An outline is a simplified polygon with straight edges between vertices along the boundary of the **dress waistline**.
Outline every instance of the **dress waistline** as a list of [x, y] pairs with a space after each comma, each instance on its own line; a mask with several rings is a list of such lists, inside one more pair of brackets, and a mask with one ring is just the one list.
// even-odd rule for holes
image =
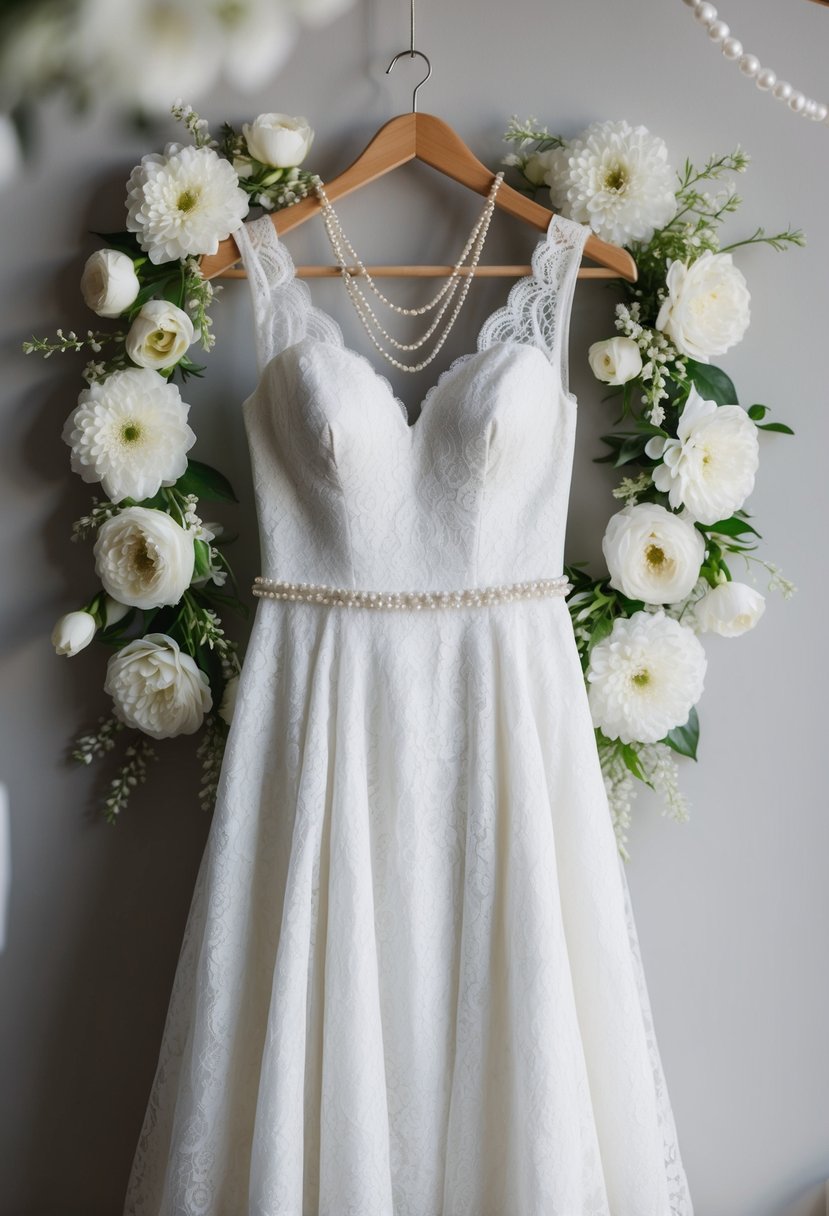
[[573, 588], [565, 575], [550, 578], [452, 591], [403, 591], [397, 592], [360, 590], [319, 584], [288, 582], [257, 576], [252, 587], [253, 596], [265, 599], [352, 608], [391, 610], [425, 610], [471, 608], [485, 607], [494, 604], [519, 600], [566, 596]]

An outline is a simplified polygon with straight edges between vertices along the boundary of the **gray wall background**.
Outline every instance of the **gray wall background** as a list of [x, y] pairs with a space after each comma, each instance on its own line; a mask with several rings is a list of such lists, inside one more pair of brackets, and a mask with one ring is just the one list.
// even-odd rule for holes
[[[829, 982], [826, 961], [828, 812], [826, 789], [826, 323], [829, 133], [763, 97], [710, 47], [680, 2], [570, 3], [420, 0], [418, 43], [433, 57], [434, 77], [421, 94], [421, 107], [445, 117], [493, 167], [506, 151], [499, 138], [510, 113], [531, 114], [568, 135], [606, 116], [644, 123], [666, 139], [675, 163], [744, 145], [754, 156], [733, 234], [794, 222], [808, 230], [809, 248], [784, 255], [751, 249], [739, 258], [753, 294], [753, 322], [745, 341], [723, 360], [746, 401], [766, 402], [797, 429], [797, 439], [766, 438], [753, 502], [765, 555], [778, 561], [801, 589], [789, 604], [773, 596], [760, 628], [739, 641], [710, 640], [700, 765], [682, 770], [693, 805], [691, 823], [677, 827], [644, 797], [637, 812], [629, 872], [660, 1043], [698, 1216], [818, 1216], [829, 1166]], [[76, 294], [80, 268], [95, 242], [85, 232], [122, 226], [123, 182], [139, 156], [167, 138], [124, 134], [103, 111], [82, 120], [53, 105], [43, 111], [40, 156], [2, 205], [2, 476], [3, 720], [0, 778], [10, 786], [13, 879], [7, 949], [0, 959], [0, 1213], [4, 1216], [113, 1216], [119, 1209], [152, 1075], [184, 921], [208, 825], [193, 796], [197, 772], [190, 742], [170, 742], [127, 817], [113, 830], [94, 815], [101, 776], [66, 764], [66, 741], [105, 708], [102, 653], [56, 659], [47, 640], [54, 620], [93, 587], [90, 549], [68, 543], [70, 521], [86, 509], [89, 490], [70, 474], [60, 431], [79, 388], [80, 360], [24, 361], [18, 343], [34, 331], [91, 324]], [[405, 62], [387, 79], [384, 66], [409, 37], [407, 5], [365, 0], [328, 28], [305, 35], [282, 77], [256, 97], [219, 93], [201, 107], [215, 125], [273, 109], [307, 114], [318, 133], [312, 163], [326, 177], [343, 169], [383, 120], [409, 107], [411, 75]], [[223, 518], [244, 531], [233, 557], [244, 586], [257, 567], [255, 524], [239, 405], [255, 378], [247, 288], [235, 282], [216, 309], [218, 343], [207, 380], [188, 389], [200, 458], [221, 464], [244, 500]], [[444, 260], [459, 247], [480, 201], [414, 165], [341, 204], [342, 222], [369, 260]], [[568, 544], [569, 558], [596, 557], [611, 500], [612, 473], [591, 463], [611, 415], [585, 365], [586, 344], [611, 332], [613, 295], [584, 282], [577, 294], [570, 360], [582, 410]], [[824, 89], [829, 14], [814, 4], [729, 0], [724, 16], [749, 48], [806, 92]], [[477, 283], [442, 365], [473, 342], [477, 324], [503, 297], [504, 283]], [[530, 232], [502, 215], [489, 239], [512, 258], [530, 250]], [[288, 240], [299, 259], [330, 260], [321, 225], [308, 224]], [[369, 351], [335, 283], [314, 285], [317, 298], [347, 322], [347, 338]], [[412, 404], [425, 386], [396, 386]]]

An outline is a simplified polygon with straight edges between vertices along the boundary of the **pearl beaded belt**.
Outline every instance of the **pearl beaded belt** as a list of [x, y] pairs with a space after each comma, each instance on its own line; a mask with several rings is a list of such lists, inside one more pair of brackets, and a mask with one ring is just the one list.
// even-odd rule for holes
[[257, 575], [252, 589], [253, 595], [265, 599], [357, 608], [402, 610], [409, 609], [415, 610], [478, 607], [504, 602], [566, 595], [573, 589], [566, 576], [485, 587], [448, 591], [419, 592], [415, 591], [385, 592], [367, 591], [309, 583], [297, 583], [274, 580]]

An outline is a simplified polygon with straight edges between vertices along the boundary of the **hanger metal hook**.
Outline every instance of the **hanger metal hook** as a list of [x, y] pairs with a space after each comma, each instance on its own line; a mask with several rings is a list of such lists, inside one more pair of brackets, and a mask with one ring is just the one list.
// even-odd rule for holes
[[418, 91], [428, 80], [432, 73], [432, 65], [427, 55], [420, 51], [413, 48], [400, 52], [394, 56], [386, 70], [386, 74], [390, 73], [399, 59], [405, 56], [412, 58], [419, 55], [425, 62], [428, 69], [427, 73], [419, 83], [415, 86], [412, 96], [412, 112], [417, 113], [417, 95]]

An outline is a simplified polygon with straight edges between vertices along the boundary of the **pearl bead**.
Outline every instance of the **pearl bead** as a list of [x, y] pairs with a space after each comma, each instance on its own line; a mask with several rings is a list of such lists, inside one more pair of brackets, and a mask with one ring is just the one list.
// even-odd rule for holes
[[792, 94], [788, 101], [789, 108], [795, 113], [799, 113], [804, 109], [806, 101], [805, 95], [802, 93], [797, 91]]
[[314, 584], [288, 583], [257, 576], [252, 589], [254, 597], [295, 603], [300, 602], [338, 607], [421, 611], [425, 609], [479, 607], [522, 599], [566, 596], [573, 588], [565, 576], [548, 579], [447, 592], [373, 592], [350, 589], [338, 589]]
[[758, 89], [763, 90], [769, 90], [773, 88], [777, 81], [776, 73], [771, 68], [763, 68], [757, 75], [755, 79], [755, 83]]
[[759, 60], [754, 54], [743, 54], [739, 61], [739, 67], [741, 72], [749, 78], [756, 76], [761, 69], [761, 65]]
[[823, 103], [819, 103], [815, 102], [814, 119], [818, 122], [824, 122], [829, 114], [829, 106]]
[[787, 81], [779, 80], [772, 90], [773, 95], [776, 99], [787, 103], [794, 91], [792, 86]]
[[744, 48], [742, 43], [737, 38], [729, 36], [724, 39], [721, 49], [724, 56], [728, 59], [733, 61], [738, 59], [742, 56]]
[[708, 26], [716, 20], [717, 16], [717, 10], [714, 5], [704, 1], [698, 4], [694, 11], [694, 15], [697, 21], [704, 26]]
[[708, 35], [711, 40], [716, 43], [720, 43], [724, 41], [730, 33], [730, 28], [724, 21], [718, 20], [711, 23], [708, 28]]

